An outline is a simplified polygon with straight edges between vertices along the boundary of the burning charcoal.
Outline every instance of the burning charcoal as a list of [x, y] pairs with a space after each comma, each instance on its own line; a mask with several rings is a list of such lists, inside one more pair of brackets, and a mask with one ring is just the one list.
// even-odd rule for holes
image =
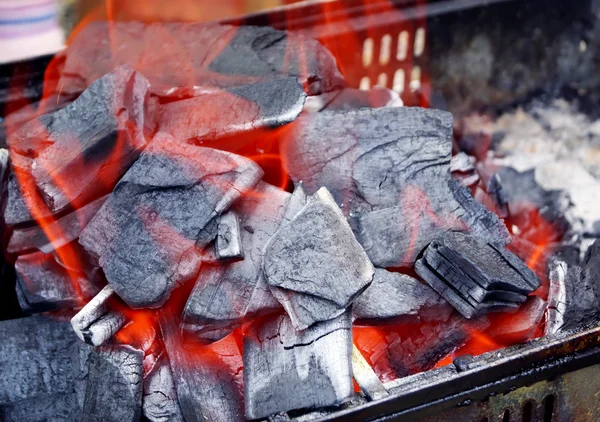
[[128, 346], [120, 346], [112, 345], [92, 349], [88, 355], [87, 370], [87, 379], [83, 406], [82, 421], [139, 421], [141, 415], [142, 397], [143, 353]]
[[366, 323], [370, 324], [379, 323], [402, 323], [416, 322], [421, 319], [428, 320], [447, 320], [453, 310], [451, 306], [433, 290], [425, 284], [405, 274], [395, 273], [377, 268], [371, 285], [355, 300], [352, 308], [354, 317], [359, 324]]
[[[22, 188], [17, 177], [13, 172], [8, 178], [7, 187], [8, 194], [6, 206], [4, 213], [4, 220], [7, 225], [20, 225], [33, 223], [38, 219], [49, 219], [53, 214], [44, 203], [42, 199], [37, 195], [32, 195], [30, 190], [26, 188]], [[30, 209], [34, 211], [32, 216]], [[26, 176], [18, 176], [21, 177], [28, 177]], [[14, 161], [14, 154], [12, 158]]]
[[491, 327], [485, 332], [496, 340], [508, 345], [523, 342], [532, 337], [540, 324], [547, 308], [546, 302], [538, 296], [530, 296], [517, 313], [505, 315], [501, 314], [495, 314], [489, 316]]
[[[177, 286], [195, 277], [200, 267], [202, 248], [217, 234], [214, 219], [230, 207], [232, 203], [259, 182], [263, 172], [253, 161], [227, 152], [179, 143], [166, 134], [159, 134], [120, 181], [104, 205], [80, 235], [80, 243], [98, 259], [109, 283], [126, 303], [133, 308], [152, 307], [160, 306]], [[210, 229], [211, 236], [205, 232]]]
[[274, 295], [283, 305], [297, 329], [304, 329], [319, 321], [324, 321], [341, 314], [370, 283], [373, 277], [374, 269], [363, 249], [356, 240], [349, 225], [327, 190], [324, 188], [319, 190], [290, 222], [284, 225], [270, 240], [265, 250], [264, 269], [267, 281]]
[[395, 91], [377, 86], [368, 91], [360, 90], [352, 88], [345, 88], [337, 92], [321, 94], [319, 97], [310, 97], [311, 99], [316, 98], [317, 102], [313, 100], [313, 111], [335, 110], [356, 109], [366, 107], [374, 108], [389, 107], [402, 107], [403, 103], [399, 95]]
[[447, 231], [467, 231], [488, 242], [505, 245], [510, 241], [510, 236], [502, 221], [473, 198], [465, 187], [455, 180], [449, 180], [447, 190], [440, 185], [434, 195], [427, 194], [418, 189], [407, 188], [401, 195], [399, 205], [361, 214], [351, 214], [351, 223], [358, 239], [375, 266], [384, 267], [397, 267], [412, 266], [419, 253], [432, 241]]
[[242, 237], [238, 215], [232, 211], [228, 211], [220, 216], [218, 224], [217, 238], [215, 247], [217, 257], [222, 260], [229, 259], [244, 259], [244, 254], [242, 242]]
[[409, 186], [414, 186], [433, 196], [438, 185], [448, 180], [451, 151], [452, 118], [450, 114], [442, 111], [400, 107], [390, 108], [331, 111], [309, 114], [298, 119], [293, 130], [282, 141], [280, 146], [284, 160], [285, 168], [295, 182], [302, 181], [308, 194], [314, 193], [322, 186], [327, 187], [339, 204], [344, 204], [344, 212], [363, 211], [396, 205], [403, 191]]
[[23, 311], [36, 312], [79, 307], [84, 300], [91, 297], [87, 295], [98, 293], [88, 289], [90, 282], [85, 279], [85, 275], [75, 271], [68, 271], [56, 262], [55, 257], [51, 254], [45, 254], [39, 252], [31, 254], [19, 256], [15, 264], [15, 269], [17, 273], [17, 290], [20, 304]]
[[250, 419], [263, 418], [275, 413], [284, 411], [337, 405], [353, 395], [351, 357], [352, 349], [351, 317], [349, 311], [333, 320], [318, 323], [303, 331], [296, 331], [288, 315], [282, 315], [254, 325], [244, 338], [244, 377], [246, 412], [246, 417]]
[[143, 386], [144, 394], [142, 402], [143, 410], [143, 415], [151, 422], [183, 422], [183, 418], [179, 404], [174, 384], [172, 372], [166, 355], [163, 353], [149, 374], [145, 377]]
[[514, 255], [503, 248], [483, 241], [472, 236], [454, 232], [448, 232], [428, 246], [423, 257], [415, 265], [416, 272], [435, 290], [466, 318], [472, 318], [481, 313], [486, 312], [515, 309], [526, 300], [526, 295], [539, 287], [542, 281], [521, 261]]
[[96, 200], [63, 217], [59, 218], [43, 227], [37, 226], [21, 229], [17, 228], [12, 233], [6, 250], [10, 253], [20, 253], [32, 251], [36, 249], [46, 254], [49, 254], [78, 238], [81, 232], [104, 203], [108, 196], [104, 196]]
[[127, 321], [126, 316], [121, 312], [117, 310], [111, 310], [109, 304], [111, 300], [115, 300], [114, 291], [111, 286], [107, 286], [99, 293], [76, 314], [71, 320], [71, 324], [75, 332], [80, 339], [86, 343], [94, 346], [98, 346], [103, 344], [115, 334]]
[[[80, 206], [101, 195], [108, 193], [143, 149], [154, 130], [154, 124], [148, 110], [149, 83], [141, 75], [127, 67], [121, 67], [103, 77], [94, 83], [70, 105], [49, 115], [39, 135], [48, 146], [32, 153], [31, 173], [45, 201], [52, 212], [57, 212], [70, 205]], [[19, 138], [15, 135], [8, 140], [12, 151], [22, 154]], [[24, 126], [21, 130], [27, 130], [30, 124], [40, 126], [37, 119]]]
[[[268, 293], [262, 270], [263, 251], [268, 241], [279, 228], [290, 194], [266, 183], [260, 182], [251, 194], [239, 200], [232, 209], [240, 218], [242, 249], [246, 252], [244, 260], [228, 263], [219, 263], [213, 266], [208, 265], [203, 267], [185, 307], [184, 321], [186, 330], [205, 340], [218, 340], [241, 323], [258, 283], [264, 284]], [[252, 313], [260, 313], [265, 310], [258, 307], [252, 309]]]
[[187, 349], [183, 347], [183, 340], [180, 335], [179, 321], [168, 314], [161, 322], [161, 328], [168, 356], [179, 403], [184, 420], [190, 422], [214, 421], [219, 422], [244, 421], [243, 401], [242, 356], [237, 343], [231, 335], [213, 344]]
[[161, 131], [168, 133], [179, 140], [192, 140], [197, 143], [218, 138], [233, 136], [259, 129], [267, 129], [290, 123], [295, 120], [302, 110], [306, 95], [298, 84], [296, 78], [286, 78], [273, 81], [230, 89], [229, 91], [221, 91], [217, 90], [188, 99], [168, 103], [161, 106], [159, 126]]
[[356, 346], [353, 346], [352, 353], [352, 363], [353, 377], [370, 401], [372, 401], [389, 396], [389, 392], [385, 388], [383, 384], [379, 379], [371, 367]]
[[[146, 24], [139, 22], [91, 22], [72, 41], [66, 53], [66, 59], [58, 85], [63, 93], [78, 93], [116, 66], [128, 64], [143, 74], [149, 79], [153, 93], [160, 96], [178, 97], [193, 96], [203, 87], [210, 86], [222, 88], [249, 84], [276, 79], [286, 76], [296, 77], [310, 96], [340, 88], [345, 84], [333, 56], [318, 42], [303, 36], [276, 30], [269, 27], [234, 27], [226, 25], [208, 24], [160, 23]], [[120, 49], [111, 48], [111, 41], [119, 43]], [[98, 41], [92, 47], [89, 42], [90, 38]]]

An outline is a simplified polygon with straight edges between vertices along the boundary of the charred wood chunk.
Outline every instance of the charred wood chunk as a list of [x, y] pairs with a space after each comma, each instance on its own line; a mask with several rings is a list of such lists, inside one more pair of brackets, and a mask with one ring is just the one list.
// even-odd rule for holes
[[302, 181], [308, 194], [312, 194], [323, 186], [329, 189], [336, 201], [344, 206], [344, 212], [369, 210], [396, 205], [407, 185], [415, 185], [427, 193], [449, 177], [451, 150], [452, 118], [450, 114], [442, 111], [400, 107], [390, 108], [330, 111], [306, 115], [298, 119], [294, 129], [283, 138], [280, 146], [284, 160], [285, 168], [295, 182]]
[[517, 313], [507, 314], [494, 314], [489, 316], [491, 327], [485, 332], [496, 340], [508, 345], [523, 342], [529, 339], [534, 335], [546, 312], [548, 303], [538, 296], [530, 296]]
[[73, 367], [71, 357], [71, 348], [76, 347], [78, 340], [67, 322], [62, 322], [41, 316], [30, 317], [0, 322], [0, 374], [0, 407], [9, 404], [45, 396], [52, 396], [62, 394], [71, 394], [73, 390]]
[[447, 231], [465, 231], [489, 242], [505, 245], [510, 241], [510, 236], [502, 221], [473, 198], [465, 187], [455, 180], [444, 181], [439, 179], [439, 185], [433, 190], [427, 192], [415, 187], [407, 187], [401, 195], [398, 205], [365, 213], [354, 213], [349, 219], [359, 241], [364, 248], [374, 265], [381, 267], [401, 267], [412, 266], [416, 258], [428, 244]]
[[274, 295], [283, 305], [297, 329], [304, 329], [319, 321], [324, 321], [339, 315], [370, 283], [373, 277], [374, 269], [366, 254], [354, 236], [350, 227], [342, 213], [327, 190], [323, 188], [317, 192], [292, 220], [286, 224], [272, 237], [267, 246], [263, 265], [267, 281]]
[[146, 145], [155, 128], [153, 118], [148, 111], [149, 83], [145, 78], [129, 67], [124, 66], [117, 69], [93, 83], [78, 99], [68, 106], [51, 114], [42, 122], [35, 120], [24, 126], [21, 130], [26, 131], [29, 125], [43, 125], [39, 130], [40, 148], [35, 151], [24, 151], [20, 143], [31, 144], [31, 139], [23, 141], [18, 131], [9, 140], [9, 146], [17, 154], [26, 155], [32, 158], [31, 173], [44, 200], [52, 212], [57, 212], [70, 205], [80, 206], [99, 196], [109, 192]]
[[376, 86], [368, 91], [361, 90], [353, 88], [345, 88], [341, 90], [325, 93], [318, 96], [309, 97], [305, 106], [305, 110], [311, 112], [318, 112], [326, 110], [336, 110], [355, 109], [367, 107], [371, 108], [392, 107], [401, 107], [403, 103], [400, 97], [396, 92], [386, 88]]
[[416, 272], [435, 290], [442, 296], [464, 316], [470, 318], [485, 312], [516, 309], [526, 300], [526, 296], [540, 286], [541, 281], [520, 259], [504, 248], [481, 240], [476, 237], [456, 232], [448, 232], [428, 246], [423, 256], [415, 266]]
[[144, 417], [151, 422], [182, 422], [184, 421], [179, 404], [176, 390], [174, 385], [173, 376], [167, 356], [163, 353], [159, 358], [155, 365], [149, 374], [144, 378], [142, 407]]
[[179, 403], [183, 417], [186, 422], [195, 422], [212, 421], [219, 422], [244, 421], [244, 406], [242, 365], [242, 356], [237, 343], [233, 335], [228, 336], [215, 343], [188, 349], [183, 347], [183, 341], [179, 330], [180, 320], [170, 315], [166, 315], [161, 321], [161, 328], [168, 356]]
[[238, 215], [232, 211], [228, 211], [219, 217], [215, 248], [217, 257], [222, 260], [231, 259], [244, 259], [244, 253], [242, 241], [242, 237]]
[[246, 134], [256, 130], [274, 128], [294, 121], [301, 112], [306, 96], [295, 78], [286, 78], [262, 83], [229, 89], [228, 91], [213, 90], [192, 98], [166, 103], [160, 107], [159, 126], [161, 131], [169, 133], [177, 139], [184, 141], [188, 140], [198, 143], [209, 141], [214, 139]]
[[56, 250], [61, 248], [78, 238], [81, 232], [104, 203], [108, 196], [106, 195], [86, 205], [71, 213], [59, 218], [54, 221], [47, 224], [41, 223], [37, 226], [26, 228], [16, 228], [12, 233], [7, 248], [8, 253], [20, 253], [38, 250], [46, 254], [50, 254]]
[[126, 303], [133, 308], [160, 306], [168, 297], [174, 288], [196, 276], [200, 265], [202, 248], [216, 235], [215, 218], [229, 208], [232, 203], [255, 186], [263, 175], [261, 169], [251, 160], [226, 152], [176, 142], [169, 135], [159, 134], [120, 181], [104, 205], [82, 232], [79, 241], [90, 252], [97, 257], [109, 283]]
[[[7, 184], [7, 198], [6, 207], [4, 211], [4, 219], [6, 224], [11, 226], [16, 225], [22, 225], [34, 223], [37, 220], [47, 220], [52, 217], [53, 213], [46, 205], [42, 199], [30, 186], [33, 186], [33, 181], [29, 175], [20, 175], [18, 176], [14, 173], [10, 173]], [[11, 158], [14, 160], [14, 154]]]
[[92, 349], [87, 358], [87, 371], [85, 395], [83, 404], [82, 421], [113, 421], [117, 422], [128, 421], [134, 422], [139, 420], [141, 415], [142, 399], [143, 353], [128, 346], [120, 346], [112, 345]]
[[284, 314], [266, 321], [256, 323], [244, 338], [244, 377], [246, 412], [246, 417], [250, 419], [263, 418], [282, 411], [338, 405], [353, 395], [351, 358], [352, 350], [351, 317], [349, 310], [335, 319], [316, 324], [304, 331], [296, 331], [289, 317]]
[[[241, 323], [256, 289], [265, 289], [262, 294], [271, 294], [263, 281], [264, 276], [262, 266], [264, 248], [281, 224], [291, 194], [261, 181], [251, 194], [240, 199], [231, 209], [240, 219], [242, 248], [245, 252], [244, 259], [240, 261], [203, 266], [186, 306], [184, 316], [185, 329], [202, 339], [210, 341], [219, 339]], [[257, 303], [250, 313], [257, 315], [272, 307], [272, 300], [270, 306], [265, 308]]]
[[375, 324], [406, 323], [417, 322], [422, 319], [426, 321], [435, 320], [447, 320], [454, 309], [429, 286], [407, 275], [393, 272], [377, 268], [371, 285], [354, 301], [352, 309], [354, 318], [358, 324], [364, 323]]
[[353, 377], [356, 382], [361, 388], [370, 401], [377, 400], [381, 398], [389, 396], [389, 394], [385, 387], [361, 353], [355, 346], [353, 346], [352, 355], [352, 361]]
[[[75, 37], [66, 53], [66, 59], [58, 85], [63, 93], [79, 93], [94, 81], [117, 66], [124, 64], [130, 65], [149, 79], [153, 94], [163, 97], [184, 97], [194, 96], [200, 87], [212, 86], [221, 88], [244, 85], [290, 76], [298, 79], [309, 95], [341, 88], [345, 84], [333, 56], [318, 42], [303, 36], [276, 30], [269, 27], [235, 27], [227, 25], [209, 24], [159, 23], [146, 24], [139, 22], [91, 22]], [[116, 50], [111, 47], [110, 39], [119, 44], [120, 48]], [[90, 39], [98, 40], [93, 46], [89, 44]]]

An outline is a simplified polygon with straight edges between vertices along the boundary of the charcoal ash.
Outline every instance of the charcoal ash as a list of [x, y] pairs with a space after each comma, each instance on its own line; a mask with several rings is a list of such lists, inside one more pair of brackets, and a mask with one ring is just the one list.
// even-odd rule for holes
[[373, 325], [381, 324], [414, 323], [421, 320], [428, 321], [438, 320], [446, 321], [454, 309], [444, 299], [426, 284], [410, 276], [377, 268], [371, 285], [357, 297], [353, 304], [352, 309], [356, 324], [362, 325], [366, 324]]
[[264, 279], [262, 264], [265, 248], [270, 238], [275, 234], [283, 220], [290, 194], [264, 182], [260, 182], [249, 195], [242, 198], [229, 210], [239, 216], [240, 220], [242, 248], [245, 252], [244, 259], [226, 263], [218, 262], [213, 265], [203, 265], [186, 305], [183, 318], [185, 331], [194, 333], [195, 337], [208, 341], [218, 340], [240, 324], [245, 317], [263, 313], [279, 307], [276, 301], [270, 299], [268, 307], [254, 303], [252, 309], [249, 309], [251, 300], [254, 295], [255, 303], [258, 299], [257, 289], [262, 289], [263, 296], [270, 293]]
[[[175, 287], [195, 277], [201, 262], [201, 250], [216, 234], [217, 227], [212, 221], [242, 195], [250, 191], [258, 182], [262, 175], [262, 170], [251, 160], [226, 152], [179, 143], [166, 134], [159, 134], [120, 181], [104, 205], [82, 232], [79, 242], [91, 253], [98, 258], [108, 281], [123, 300], [133, 308], [161, 306]], [[211, 228], [211, 234], [204, 233]]]
[[[206, 87], [226, 88], [263, 82], [288, 76], [297, 78], [308, 94], [313, 95], [344, 87], [344, 80], [331, 53], [318, 42], [303, 36], [276, 30], [269, 27], [238, 27], [208, 23], [188, 23], [91, 22], [75, 37], [66, 53], [66, 60], [57, 85], [63, 93], [74, 94], [81, 92], [94, 81], [117, 66], [127, 63], [146, 76], [150, 82], [153, 94], [166, 98], [181, 98], [194, 96], [204, 91]], [[118, 50], [111, 49], [111, 39], [121, 46]], [[90, 39], [98, 40], [92, 49], [89, 44]], [[165, 44], [165, 38], [172, 41]]]
[[475, 157], [468, 155], [462, 151], [452, 156], [450, 163], [450, 170], [453, 178], [460, 181], [464, 186], [469, 187], [479, 183], [480, 177], [476, 170], [475, 163]]
[[263, 418], [275, 413], [296, 409], [307, 409], [338, 405], [353, 395], [351, 358], [352, 350], [351, 315], [348, 311], [335, 319], [318, 323], [302, 331], [296, 331], [289, 317], [285, 314], [253, 324], [244, 337], [244, 377], [246, 412], [246, 417], [250, 419]]
[[348, 223], [327, 189], [323, 188], [309, 198], [306, 205], [270, 239], [266, 247], [263, 266], [267, 282], [274, 295], [281, 303], [288, 313], [294, 326], [298, 329], [302, 330], [319, 321], [325, 321], [340, 315], [371, 282], [374, 273], [374, 269], [366, 254], [356, 239]]
[[220, 216], [218, 220], [217, 236], [215, 244], [216, 257], [221, 260], [234, 259], [244, 259], [244, 254], [241, 229], [238, 214], [233, 211], [227, 211]]
[[144, 377], [143, 384], [143, 395], [142, 406], [143, 416], [151, 422], [182, 422], [184, 421], [179, 404], [176, 390], [174, 384], [172, 371], [167, 356], [163, 353], [158, 359], [151, 371]]
[[481, 241], [475, 237], [455, 232], [449, 232], [429, 245], [424, 254], [415, 267], [416, 272], [435, 290], [465, 317], [469, 319], [486, 312], [516, 310], [527, 299], [526, 295], [537, 289], [541, 284], [540, 279], [517, 257], [503, 247]]
[[285, 78], [261, 83], [223, 90], [215, 90], [187, 99], [167, 103], [160, 106], [159, 123], [160, 130], [170, 134], [178, 140], [201, 144], [221, 138], [231, 138], [242, 135], [251, 137], [251, 132], [261, 129], [269, 129], [293, 122], [302, 110], [306, 95], [295, 78]]

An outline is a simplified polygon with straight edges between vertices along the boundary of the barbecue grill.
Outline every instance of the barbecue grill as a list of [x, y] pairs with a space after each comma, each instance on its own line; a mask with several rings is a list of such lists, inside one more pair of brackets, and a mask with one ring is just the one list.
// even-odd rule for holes
[[[497, 0], [379, 1], [350, 0], [337, 2], [306, 2], [230, 20], [226, 23], [266, 26], [297, 31], [318, 39], [338, 56], [340, 68], [350, 86], [366, 89], [374, 85], [387, 86], [400, 94], [405, 105], [425, 105], [449, 109], [456, 117], [476, 109], [496, 114], [541, 93], [549, 100], [565, 90], [586, 94], [592, 104], [599, 104], [600, 92], [600, 2], [592, 0], [570, 2], [534, 0], [524, 1]], [[597, 420], [600, 414], [600, 401], [597, 396], [600, 386], [600, 325], [550, 336], [474, 357], [460, 357], [453, 364], [385, 383], [389, 396], [372, 402], [360, 397], [340, 409], [322, 410], [308, 414], [281, 415], [279, 420], [409, 420], [536, 421]], [[0, 115], [40, 98], [42, 90], [43, 74], [51, 56], [0, 66]], [[589, 108], [590, 115], [597, 116], [600, 108]]]

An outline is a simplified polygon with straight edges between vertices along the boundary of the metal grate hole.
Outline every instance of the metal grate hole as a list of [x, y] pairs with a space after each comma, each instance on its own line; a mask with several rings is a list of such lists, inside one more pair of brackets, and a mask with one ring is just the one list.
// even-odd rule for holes
[[423, 28], [418, 28], [415, 34], [414, 47], [414, 56], [417, 57], [421, 56], [424, 51], [425, 45], [425, 29]]
[[362, 90], [366, 91], [370, 89], [371, 81], [370, 83], [370, 79], [368, 76], [364, 76], [366, 77], [361, 78], [359, 89]]
[[380, 49], [379, 62], [381, 65], [385, 65], [389, 63], [391, 54], [392, 37], [388, 33], [382, 37], [381, 42]]
[[544, 422], [552, 422], [553, 418], [555, 403], [555, 396], [551, 394], [551, 395], [546, 396], [544, 399], [544, 416], [543, 418]]
[[388, 74], [382, 73], [378, 75], [376, 86], [384, 87], [384, 89], [387, 85], [387, 81], [388, 79], [387, 75]]
[[420, 89], [421, 85], [421, 70], [419, 66], [414, 66], [411, 72], [409, 87], [411, 91], [416, 91]]
[[402, 61], [406, 59], [408, 50], [408, 41], [409, 35], [407, 31], [403, 31], [399, 34], [398, 38], [398, 42], [397, 53], [396, 57], [398, 61]]
[[363, 66], [366, 67], [370, 66], [373, 60], [373, 57], [374, 43], [372, 38], [368, 38], [364, 40], [363, 45], [363, 49], [362, 56]]
[[510, 410], [508, 409], [506, 409], [503, 414], [502, 421], [503, 422], [510, 422]]
[[533, 418], [533, 404], [535, 404], [531, 401], [528, 401], [524, 404], [522, 412], [522, 421], [525, 422], [532, 422]]
[[405, 73], [403, 69], [399, 69], [394, 73], [393, 84], [393, 90], [399, 94], [400, 94], [404, 91], [405, 85]]

